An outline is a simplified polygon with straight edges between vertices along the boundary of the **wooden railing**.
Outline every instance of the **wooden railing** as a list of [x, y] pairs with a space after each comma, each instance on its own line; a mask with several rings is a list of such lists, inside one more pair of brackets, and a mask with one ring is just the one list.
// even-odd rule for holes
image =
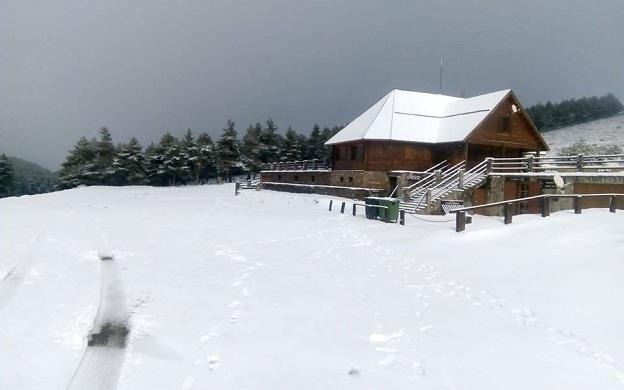
[[280, 162], [265, 164], [263, 169], [267, 171], [279, 171], [320, 170], [327, 170], [331, 168], [326, 162], [322, 160], [313, 159], [311, 160], [292, 161], [286, 162]]
[[513, 158], [489, 158], [490, 162], [488, 168], [488, 173], [520, 173], [535, 172], [556, 171], [560, 172], [565, 171], [570, 171], [581, 172], [586, 171], [590, 172], [595, 171], [601, 172], [620, 171], [624, 171], [624, 154], [613, 154], [611, 155], [595, 155], [551, 156], [553, 157], [529, 155], [523, 157]]
[[615, 214], [617, 198], [624, 198], [624, 194], [618, 193], [606, 193], [604, 194], [546, 194], [503, 201], [474, 206], [460, 208], [449, 211], [449, 213], [456, 213], [456, 232], [464, 231], [467, 219], [466, 212], [469, 211], [499, 206], [504, 206], [504, 224], [511, 224], [514, 213], [514, 204], [537, 199], [541, 199], [540, 206], [542, 218], [550, 215], [550, 199], [572, 198], [574, 202], [574, 206], [575, 214], [582, 214], [582, 200], [585, 198], [610, 198], [609, 211]]

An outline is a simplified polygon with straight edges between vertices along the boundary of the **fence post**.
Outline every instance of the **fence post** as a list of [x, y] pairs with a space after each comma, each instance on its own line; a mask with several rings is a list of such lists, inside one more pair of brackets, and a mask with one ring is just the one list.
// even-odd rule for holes
[[513, 203], [509, 202], [510, 203], [506, 203], [504, 209], [504, 223], [506, 224], [510, 224], [512, 223], [513, 211]]
[[460, 232], [465, 230], [466, 220], [466, 212], [464, 211], [458, 211], [460, 212], [456, 212], [456, 232]]
[[356, 216], [356, 203], [354, 203], [352, 209], [352, 215], [355, 216]]
[[616, 196], [612, 196], [610, 199], [609, 211], [613, 213], [617, 212], [616, 211]]
[[550, 216], [550, 197], [548, 196], [544, 196], [541, 200], [541, 204], [542, 208], [541, 213], [542, 211], [542, 217], [546, 217]]
[[317, 169], [317, 161], [318, 160], [314, 159], [312, 161], [312, 169], [315, 170]]
[[579, 154], [577, 157], [577, 171], [581, 172], [582, 170], [583, 172], [583, 154]]
[[582, 206], [581, 201], [582, 197], [578, 195], [574, 197], [574, 206], [575, 214], [581, 214], [582, 212]]
[[341, 214], [345, 214], [344, 213], [346, 202], [342, 202], [341, 207]]
[[240, 183], [239, 182], [235, 182], [235, 190], [234, 192], [235, 196], [239, 195], [240, 185]]
[[330, 200], [329, 205], [329, 211], [332, 211], [332, 208], [333, 200]]
[[400, 210], [400, 225], [405, 225], [405, 210]]
[[442, 174], [441, 170], [435, 170], [434, 174], [435, 176], [435, 184], [439, 184], [441, 182], [442, 178]]
[[487, 174], [491, 173], [492, 169], [492, 158], [490, 157], [489, 156], [486, 160], [486, 172]]
[[526, 157], [527, 163], [527, 172], [532, 172], [533, 168], [533, 155], [529, 155]]
[[459, 189], [463, 189], [464, 185], [464, 175], [465, 171], [463, 168], [458, 171], [458, 187]]

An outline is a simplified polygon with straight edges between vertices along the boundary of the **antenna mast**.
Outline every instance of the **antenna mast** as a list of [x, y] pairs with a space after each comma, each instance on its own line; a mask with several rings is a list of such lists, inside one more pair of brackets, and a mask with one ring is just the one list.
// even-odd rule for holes
[[441, 56], [440, 63], [440, 70], [439, 87], [439, 94], [442, 94], [442, 90], [443, 74], [443, 59]]

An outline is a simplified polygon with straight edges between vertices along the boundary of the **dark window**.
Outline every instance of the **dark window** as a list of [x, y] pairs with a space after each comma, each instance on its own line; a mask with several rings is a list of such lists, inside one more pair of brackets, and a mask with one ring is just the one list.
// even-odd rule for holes
[[297, 182], [298, 182], [299, 177], [297, 176], [299, 175], [294, 175], [294, 181]]
[[357, 145], [352, 145], [350, 148], [350, 160], [363, 160], [363, 154], [364, 148], [363, 150], [363, 145], [359, 144]]
[[509, 116], [507, 116], [499, 118], [498, 131], [502, 133], [506, 133], [510, 132], [510, 128], [511, 124]]
[[311, 182], [315, 182], [315, 176], [313, 175], [311, 175]]
[[353, 182], [353, 177], [349, 177], [348, 180], [349, 182]]
[[281, 175], [278, 175], [277, 178], [278, 181], [281, 181], [282, 177]]
[[342, 175], [340, 178], [340, 182], [344, 182], [344, 178]]

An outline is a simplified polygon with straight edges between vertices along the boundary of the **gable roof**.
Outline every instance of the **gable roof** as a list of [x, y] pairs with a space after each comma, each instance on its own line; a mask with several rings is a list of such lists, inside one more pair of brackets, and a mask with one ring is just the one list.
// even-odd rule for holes
[[464, 141], [469, 134], [511, 93], [509, 89], [468, 98], [461, 98], [443, 95], [416, 92], [394, 89], [325, 143], [330, 145], [359, 140], [389, 140], [422, 143], [439, 143]]

